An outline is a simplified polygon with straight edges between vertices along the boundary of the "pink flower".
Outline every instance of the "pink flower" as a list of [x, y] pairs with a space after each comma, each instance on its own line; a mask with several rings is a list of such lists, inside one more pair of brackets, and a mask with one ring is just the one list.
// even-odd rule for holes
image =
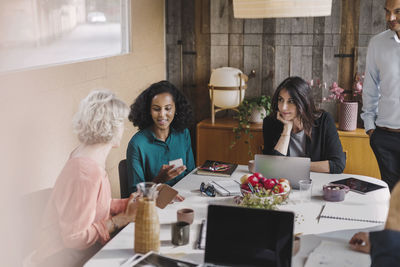
[[330, 88], [330, 90], [331, 94], [329, 95], [328, 99], [334, 100], [342, 102], [344, 101], [344, 89], [338, 86], [339, 85], [335, 82], [334, 81]]

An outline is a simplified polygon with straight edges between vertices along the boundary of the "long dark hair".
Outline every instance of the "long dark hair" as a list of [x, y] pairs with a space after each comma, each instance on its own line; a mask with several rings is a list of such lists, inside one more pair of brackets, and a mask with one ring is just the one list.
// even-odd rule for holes
[[314, 126], [314, 121], [322, 115], [322, 111], [316, 109], [313, 98], [313, 93], [309, 85], [306, 81], [301, 78], [296, 76], [292, 76], [285, 79], [278, 87], [275, 92], [273, 96], [271, 105], [272, 111], [271, 115], [273, 118], [277, 118], [278, 106], [278, 99], [281, 91], [286, 90], [294, 101], [297, 108], [297, 112], [300, 119], [303, 124], [304, 131], [307, 136], [311, 138], [312, 127]]
[[194, 118], [192, 109], [190, 104], [184, 95], [171, 83], [167, 81], [161, 81], [153, 84], [141, 93], [130, 107], [130, 113], [128, 118], [131, 122], [141, 130], [142, 130], [150, 126], [154, 123], [152, 118], [150, 109], [152, 100], [156, 95], [163, 93], [168, 93], [172, 95], [175, 105], [176, 109], [176, 113], [174, 118], [171, 124], [171, 127], [178, 131], [182, 131], [190, 126], [193, 122]]

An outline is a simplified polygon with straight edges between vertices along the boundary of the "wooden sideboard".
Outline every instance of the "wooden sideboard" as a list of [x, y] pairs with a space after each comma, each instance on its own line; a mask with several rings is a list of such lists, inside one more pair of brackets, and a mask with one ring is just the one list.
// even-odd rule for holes
[[366, 134], [364, 129], [358, 128], [354, 131], [342, 131], [338, 130], [339, 137], [343, 146], [343, 150], [346, 154], [346, 167], [343, 173], [359, 174], [377, 178], [381, 178], [378, 165], [374, 154], [370, 146], [369, 140], [369, 136]]
[[[206, 160], [217, 160], [234, 163], [247, 165], [249, 160], [253, 157], [248, 154], [248, 145], [243, 141], [247, 138], [243, 133], [241, 139], [238, 140], [235, 146], [231, 149], [229, 148], [234, 140], [235, 135], [232, 129], [238, 125], [238, 121], [231, 118], [216, 118], [215, 124], [211, 124], [211, 119], [205, 119], [197, 124], [197, 131], [196, 162], [197, 166], [201, 165]], [[254, 137], [250, 140], [251, 150], [253, 155], [262, 153], [261, 145], [263, 145], [262, 124], [250, 124], [250, 132]]]
[[[214, 125], [211, 123], [211, 119], [205, 119], [197, 124], [197, 136], [196, 149], [197, 153], [196, 162], [197, 166], [201, 165], [206, 160], [217, 160], [246, 165], [253, 156], [248, 155], [248, 146], [244, 141], [247, 136], [243, 136], [232, 149], [229, 148], [234, 140], [234, 136], [233, 128], [237, 126], [238, 121], [231, 118], [217, 118]], [[339, 137], [342, 143], [343, 149], [346, 154], [346, 166], [344, 173], [358, 174], [373, 177], [380, 178], [380, 174], [376, 159], [372, 150], [369, 144], [369, 138], [364, 131], [364, 129], [359, 129], [351, 132], [342, 131], [338, 131]], [[262, 131], [262, 124], [250, 124], [250, 131], [255, 138], [250, 139], [251, 150], [253, 155], [262, 153], [263, 138]]]

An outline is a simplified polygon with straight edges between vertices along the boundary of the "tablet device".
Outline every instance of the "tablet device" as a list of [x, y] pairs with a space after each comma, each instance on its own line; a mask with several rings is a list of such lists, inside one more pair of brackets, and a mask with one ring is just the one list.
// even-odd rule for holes
[[358, 193], [365, 194], [372, 191], [383, 188], [385, 188], [386, 187], [377, 184], [364, 181], [353, 177], [349, 177], [349, 178], [331, 182], [331, 183], [336, 184], [342, 184], [347, 186], [353, 191]]

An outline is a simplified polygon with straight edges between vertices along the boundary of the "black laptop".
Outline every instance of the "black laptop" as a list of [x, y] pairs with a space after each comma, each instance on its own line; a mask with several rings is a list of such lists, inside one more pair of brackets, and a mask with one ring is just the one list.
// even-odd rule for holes
[[204, 266], [246, 266], [291, 267], [293, 237], [294, 213], [291, 212], [228, 206], [209, 205], [208, 210]]

